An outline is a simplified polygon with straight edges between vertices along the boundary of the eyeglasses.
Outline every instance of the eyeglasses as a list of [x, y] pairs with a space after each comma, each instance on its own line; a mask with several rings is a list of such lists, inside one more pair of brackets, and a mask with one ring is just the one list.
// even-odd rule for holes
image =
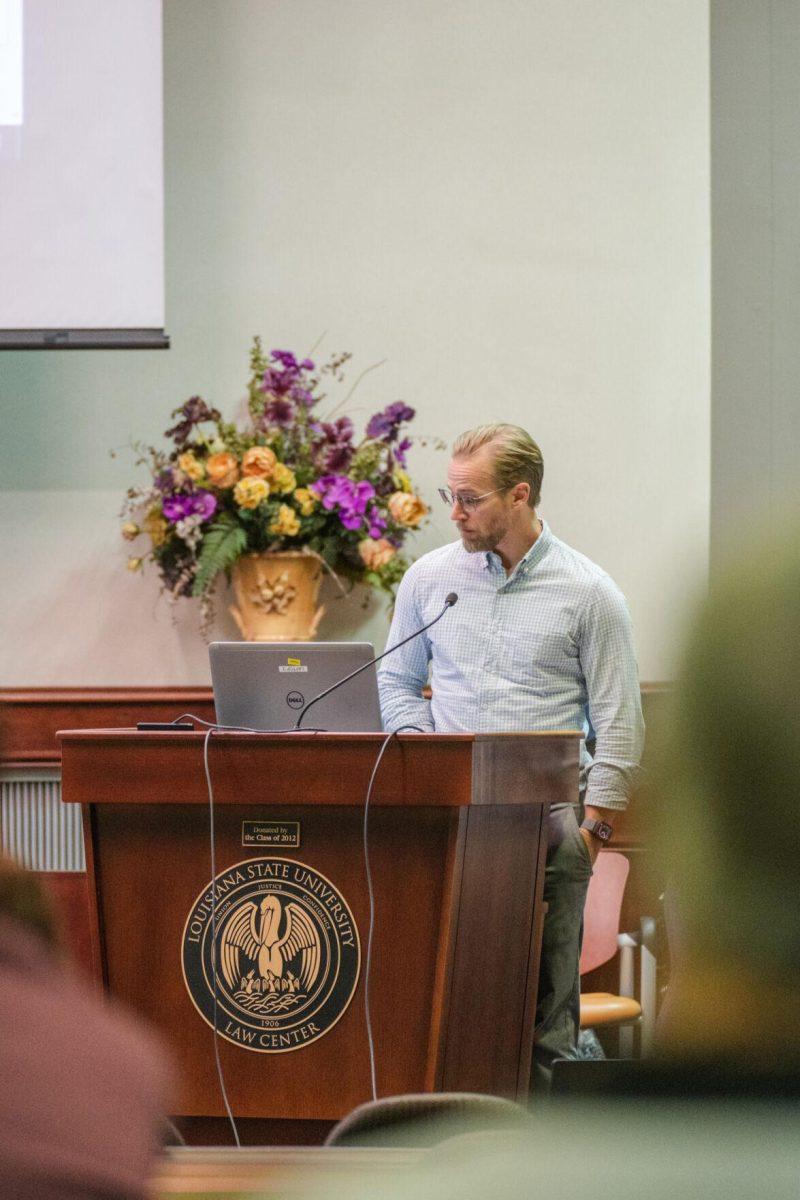
[[468, 496], [455, 492], [448, 488], [439, 488], [438, 493], [443, 502], [449, 507], [451, 507], [456, 504], [466, 512], [473, 512], [485, 498], [499, 492], [507, 490], [506, 488], [498, 488], [477, 496]]

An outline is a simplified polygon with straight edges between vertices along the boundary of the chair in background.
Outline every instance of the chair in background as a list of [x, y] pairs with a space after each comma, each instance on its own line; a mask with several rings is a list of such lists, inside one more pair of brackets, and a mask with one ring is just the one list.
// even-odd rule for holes
[[[582, 976], [610, 961], [619, 953], [619, 987], [617, 993], [581, 993], [580, 1028], [601, 1028], [615, 1026], [619, 1028], [619, 1052], [621, 1057], [633, 1057], [635, 1027], [640, 1031], [639, 1050], [645, 1055], [651, 1047], [656, 1013], [656, 961], [653, 952], [656, 922], [650, 917], [642, 918], [640, 931], [636, 933], [619, 932], [623, 896], [630, 867], [628, 859], [621, 853], [604, 850], [597, 857], [588, 891], [584, 915], [584, 931], [580, 967]], [[640, 960], [639, 983], [639, 1001], [635, 999], [635, 955], [638, 947]]]
[[334, 1126], [325, 1141], [326, 1146], [349, 1147], [363, 1146], [422, 1147], [434, 1145], [456, 1134], [502, 1130], [521, 1127], [526, 1120], [526, 1110], [512, 1101], [487, 1094], [450, 1092], [446, 1093], [413, 1093], [384, 1097], [358, 1106]]

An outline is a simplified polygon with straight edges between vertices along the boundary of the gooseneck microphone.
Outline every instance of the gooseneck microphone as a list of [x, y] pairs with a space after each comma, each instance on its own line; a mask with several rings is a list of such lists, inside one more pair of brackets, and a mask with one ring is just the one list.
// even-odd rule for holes
[[458, 597], [456, 593], [450, 592], [445, 599], [444, 607], [434, 619], [368, 662], [364, 664], [310, 700], [299, 713], [294, 729], [299, 730], [303, 719], [308, 710], [320, 700], [327, 696], [365, 670], [374, 665], [386, 656], [415, 638], [438, 622], [448, 609], [457, 603]]

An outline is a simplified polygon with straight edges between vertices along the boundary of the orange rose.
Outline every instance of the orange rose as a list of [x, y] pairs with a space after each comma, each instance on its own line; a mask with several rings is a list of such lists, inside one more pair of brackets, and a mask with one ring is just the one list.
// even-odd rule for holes
[[255, 446], [245, 452], [242, 462], [242, 475], [266, 479], [271, 476], [277, 462], [276, 454], [268, 447], [262, 446]]
[[388, 509], [393, 519], [399, 524], [411, 527], [416, 527], [429, 510], [419, 496], [400, 491], [392, 494], [388, 501]]
[[359, 554], [369, 570], [376, 570], [388, 563], [394, 556], [396, 552], [395, 548], [386, 538], [374, 539], [366, 539], [360, 542], [358, 546]]
[[211, 484], [218, 488], [227, 488], [233, 486], [238, 478], [238, 463], [236, 457], [231, 452], [220, 452], [209, 457], [205, 463], [206, 473]]

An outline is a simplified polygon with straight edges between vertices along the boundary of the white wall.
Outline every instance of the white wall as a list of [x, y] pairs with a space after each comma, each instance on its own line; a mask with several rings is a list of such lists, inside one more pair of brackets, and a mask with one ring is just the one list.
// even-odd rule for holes
[[749, 0], [716, 0], [711, 6], [711, 108], [713, 261], [712, 285], [714, 342], [712, 386], [711, 569], [722, 568], [741, 543], [743, 525], [773, 526], [800, 512], [800, 337], [799, 245], [797, 199], [800, 188], [800, 88], [800, 4], [759, 4]]
[[[168, 352], [25, 353], [0, 357], [2, 520], [8, 533], [2, 584], [3, 680], [7, 685], [204, 683], [209, 675], [192, 605], [174, 610], [158, 598], [157, 578], [129, 576], [115, 518], [125, 488], [136, 479], [130, 455], [107, 450], [160, 436], [172, 408], [197, 391], [231, 414], [243, 393], [250, 336], [303, 352], [326, 330], [324, 349], [351, 349], [361, 366], [388, 359], [358, 390], [356, 420], [399, 397], [418, 408], [418, 429], [447, 438], [486, 418], [526, 424], [543, 448], [546, 467], [542, 511], [556, 533], [600, 562], [619, 581], [633, 608], [642, 678], [669, 678], [683, 599], [706, 570], [709, 513], [709, 413], [708, 32], [705, 0], [490, 0], [300, 0], [273, 2], [170, 0], [165, 9], [165, 63]], [[322, 635], [385, 638], [387, 623], [381, 600], [364, 613], [356, 599], [336, 604]], [[411, 470], [429, 499], [446, 471], [446, 456], [429, 449], [412, 455]], [[444, 510], [417, 542], [420, 551], [452, 537]], [[236, 636], [223, 614], [216, 635]]]

